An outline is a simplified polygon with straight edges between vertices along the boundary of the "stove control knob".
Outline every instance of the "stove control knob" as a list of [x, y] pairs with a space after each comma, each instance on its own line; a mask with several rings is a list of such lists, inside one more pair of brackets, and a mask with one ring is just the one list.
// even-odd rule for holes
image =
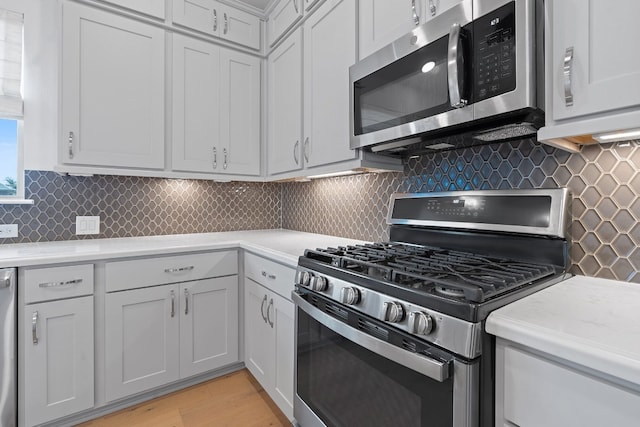
[[340, 292], [340, 301], [344, 304], [350, 305], [354, 305], [359, 303], [361, 299], [361, 294], [359, 289], [354, 287], [343, 287]]
[[310, 289], [320, 292], [326, 290], [328, 285], [326, 278], [325, 278], [321, 276], [314, 276], [311, 278], [310, 285]]
[[401, 303], [395, 302], [386, 302], [383, 304], [382, 315], [382, 320], [387, 321], [393, 323], [399, 323], [404, 319], [405, 315], [405, 310]]
[[432, 332], [434, 325], [434, 321], [431, 316], [427, 313], [421, 312], [410, 312], [408, 318], [408, 329], [410, 333], [414, 334], [423, 335], [427, 335]]
[[309, 286], [310, 281], [311, 277], [310, 273], [307, 271], [297, 271], [294, 280], [296, 284], [304, 286]]

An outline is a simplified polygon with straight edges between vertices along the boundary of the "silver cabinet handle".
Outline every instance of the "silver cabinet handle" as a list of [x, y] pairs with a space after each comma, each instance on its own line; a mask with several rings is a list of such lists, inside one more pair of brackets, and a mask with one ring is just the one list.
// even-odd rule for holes
[[213, 159], [213, 169], [216, 169], [217, 167], [217, 149], [216, 147], [212, 147]]
[[37, 327], [39, 315], [38, 311], [33, 312], [32, 321], [32, 340], [34, 345], [37, 345], [39, 341]]
[[213, 20], [214, 18], [213, 27], [213, 32], [215, 32], [217, 31], [218, 23], [217, 14], [217, 10], [215, 9], [213, 9]]
[[429, 4], [430, 12], [432, 16], [435, 16], [437, 11], [436, 7], [434, 3], [434, 0], [429, 0]]
[[74, 157], [73, 144], [74, 136], [74, 132], [72, 131], [69, 132], [68, 141], [68, 153], [69, 159], [73, 159]]
[[50, 282], [40, 283], [39, 286], [41, 288], [51, 288], [55, 287], [68, 286], [82, 283], [84, 279], [75, 279], [71, 280], [58, 282]]
[[276, 279], [276, 276], [265, 271], [262, 271], [261, 273], [263, 277], [265, 277], [269, 279], [274, 280]]
[[263, 319], [265, 323], [267, 322], [267, 318], [264, 312], [265, 306], [265, 305], [267, 302], [267, 296], [266, 293], [262, 301], [261, 308], [261, 314]]
[[454, 23], [450, 30], [448, 52], [448, 60], [447, 64], [448, 68], [448, 82], [450, 101], [452, 107], [457, 108], [461, 108], [467, 105], [467, 100], [462, 98], [458, 75], [460, 70], [458, 61], [460, 46], [460, 38], [461, 28], [458, 23]]
[[224, 13], [224, 28], [223, 33], [226, 35], [228, 32], [229, 27], [229, 23], [227, 13]]
[[188, 289], [184, 289], [185, 301], [185, 315], [188, 315], [189, 313], [189, 291]]
[[308, 163], [309, 163], [309, 148], [310, 144], [309, 141], [309, 137], [306, 137], [304, 144], [304, 150], [303, 150], [305, 162]]
[[293, 155], [296, 165], [299, 165], [299, 156], [298, 151], [299, 145], [299, 141], [296, 141], [294, 145], [293, 154]]
[[419, 25], [420, 21], [420, 18], [417, 12], [416, 5], [416, 0], [412, 0], [412, 13], [414, 22], [416, 26]]
[[564, 79], [564, 84], [565, 104], [568, 108], [573, 105], [572, 80], [573, 63], [574, 53], [574, 47], [568, 47], [565, 52], [564, 61], [563, 71]]
[[274, 326], [274, 324], [270, 316], [270, 308], [272, 308], [274, 303], [273, 297], [269, 303], [269, 304], [267, 308], [267, 321], [271, 328], [275, 327]]
[[225, 169], [226, 171], [228, 164], [228, 152], [226, 148], [224, 148], [223, 151], [224, 161], [223, 165], [223, 169]]
[[299, 13], [299, 9], [297, 4], [297, 0], [293, 0], [293, 3], [294, 9], [297, 15]]
[[168, 274], [175, 273], [189, 271], [194, 270], [195, 267], [192, 265], [190, 266], [181, 267], [175, 268], [168, 268], [164, 270], [165, 272], [166, 273], [170, 273]]
[[171, 311], [170, 315], [171, 318], [175, 317], [175, 291], [172, 290], [170, 293], [171, 299]]

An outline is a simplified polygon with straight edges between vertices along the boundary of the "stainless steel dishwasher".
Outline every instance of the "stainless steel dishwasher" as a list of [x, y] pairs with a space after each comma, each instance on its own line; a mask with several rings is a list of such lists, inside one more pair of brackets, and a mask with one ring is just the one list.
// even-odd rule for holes
[[17, 290], [16, 283], [17, 271], [14, 267], [0, 270], [0, 427], [15, 427], [17, 423], [17, 378], [16, 301]]

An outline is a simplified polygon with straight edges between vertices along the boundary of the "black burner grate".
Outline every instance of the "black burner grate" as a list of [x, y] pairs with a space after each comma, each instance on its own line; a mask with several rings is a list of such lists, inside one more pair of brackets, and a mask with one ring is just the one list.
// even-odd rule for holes
[[476, 302], [481, 302], [556, 273], [553, 265], [528, 263], [509, 259], [485, 256], [460, 251], [424, 246], [416, 246], [397, 243], [375, 243], [362, 245], [322, 249], [306, 252], [305, 256], [341, 269], [358, 273], [365, 276], [386, 281], [394, 285], [409, 288], [418, 292], [429, 293], [445, 298], [450, 298]]

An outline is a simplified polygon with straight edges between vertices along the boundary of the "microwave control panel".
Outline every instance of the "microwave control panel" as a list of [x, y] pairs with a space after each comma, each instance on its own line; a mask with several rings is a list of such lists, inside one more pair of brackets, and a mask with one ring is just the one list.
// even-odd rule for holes
[[474, 50], [475, 54], [474, 69], [475, 78], [474, 93], [474, 101], [477, 102], [514, 90], [516, 86], [515, 11], [515, 2], [512, 1], [506, 5], [481, 17], [474, 21]]

